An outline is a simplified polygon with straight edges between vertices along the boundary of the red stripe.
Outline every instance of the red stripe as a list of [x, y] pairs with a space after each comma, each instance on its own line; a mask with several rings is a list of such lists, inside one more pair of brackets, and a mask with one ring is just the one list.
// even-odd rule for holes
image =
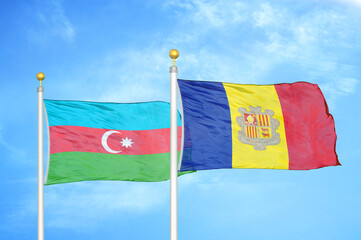
[[264, 115], [260, 115], [262, 116], [263, 126], [266, 126], [265, 117]]
[[[146, 130], [141, 131], [115, 130], [121, 133], [114, 133], [109, 136], [107, 141], [109, 148], [115, 151], [122, 151], [116, 154], [132, 155], [143, 155], [170, 152], [170, 131], [169, 127], [164, 129]], [[111, 129], [104, 129], [73, 126], [52, 126], [49, 128], [50, 140], [50, 154], [62, 152], [85, 152], [106, 153], [110, 153], [105, 150], [102, 144], [102, 135]], [[125, 138], [131, 139], [133, 143], [132, 146], [127, 148], [121, 143]], [[178, 126], [178, 150], [180, 150], [181, 137], [182, 131], [181, 126]]]
[[255, 127], [252, 127], [252, 137], [255, 138]]
[[258, 138], [258, 134], [256, 126], [255, 128], [255, 134], [256, 138]]
[[280, 102], [284, 120], [289, 158], [289, 169], [295, 169], [302, 170], [318, 168], [327, 166], [340, 165], [337, 155], [335, 151], [336, 137], [334, 121], [332, 116], [329, 112], [326, 102], [321, 91], [317, 85], [304, 82], [290, 84], [279, 84], [275, 86]]
[[247, 137], [249, 137], [249, 128], [250, 127], [246, 126], [247, 133]]

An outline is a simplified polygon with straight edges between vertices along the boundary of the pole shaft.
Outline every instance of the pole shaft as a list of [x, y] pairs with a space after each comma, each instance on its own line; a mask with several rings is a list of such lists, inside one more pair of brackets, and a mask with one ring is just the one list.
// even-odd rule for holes
[[43, 147], [44, 149], [43, 142], [43, 91], [44, 93], [43, 86], [42, 88], [41, 86], [37, 88], [38, 98], [38, 240], [44, 240], [44, 198], [43, 167], [44, 160]]
[[171, 121], [170, 142], [170, 201], [170, 240], [177, 240], [178, 235], [177, 222], [178, 219], [177, 214], [177, 177], [178, 173], [177, 160], [177, 75], [178, 69], [175, 65], [170, 68], [171, 94], [170, 92], [171, 98], [171, 108], [170, 117]]

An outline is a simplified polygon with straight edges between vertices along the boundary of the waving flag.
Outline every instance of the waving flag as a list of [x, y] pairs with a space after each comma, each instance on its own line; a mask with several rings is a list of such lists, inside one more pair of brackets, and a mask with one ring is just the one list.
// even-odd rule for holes
[[178, 80], [183, 108], [184, 128], [184, 145], [181, 171], [227, 168], [259, 168], [301, 170], [313, 169], [328, 166], [340, 165], [335, 151], [336, 135], [333, 117], [329, 114], [327, 105], [321, 91], [317, 85], [304, 82], [289, 84], [263, 85], [245, 85], [215, 82], [194, 81]]
[[[73, 101], [44, 100], [48, 120], [50, 144], [50, 156], [48, 164], [48, 171], [46, 181], [46, 185], [87, 180], [114, 180], [137, 181], [160, 181], [169, 179], [170, 169], [169, 155], [170, 149], [170, 124], [169, 120], [170, 110], [169, 102], [151, 102], [127, 104]], [[180, 116], [178, 113], [178, 143], [178, 150], [180, 150], [181, 129], [180, 122]]]

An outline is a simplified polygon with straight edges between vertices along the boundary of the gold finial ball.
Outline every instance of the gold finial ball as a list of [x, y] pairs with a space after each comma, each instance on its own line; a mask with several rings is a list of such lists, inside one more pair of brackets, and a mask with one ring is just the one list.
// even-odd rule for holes
[[171, 50], [170, 50], [169, 54], [170, 58], [174, 59], [178, 58], [179, 54], [178, 50], [174, 49], [173, 49]]
[[41, 81], [45, 79], [45, 74], [41, 72], [39, 72], [36, 76], [39, 81]]

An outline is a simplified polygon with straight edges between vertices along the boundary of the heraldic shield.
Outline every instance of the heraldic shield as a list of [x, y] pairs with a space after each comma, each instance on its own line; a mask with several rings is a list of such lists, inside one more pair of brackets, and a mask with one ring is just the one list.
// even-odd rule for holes
[[241, 129], [238, 133], [238, 138], [242, 143], [246, 144], [253, 145], [255, 150], [266, 150], [266, 145], [276, 145], [280, 143], [280, 134], [276, 132], [280, 124], [278, 120], [273, 118], [274, 114], [272, 110], [266, 108], [263, 113], [261, 107], [255, 107], [249, 106], [250, 111], [243, 107], [239, 108], [238, 111], [242, 114], [236, 118], [236, 120]]

